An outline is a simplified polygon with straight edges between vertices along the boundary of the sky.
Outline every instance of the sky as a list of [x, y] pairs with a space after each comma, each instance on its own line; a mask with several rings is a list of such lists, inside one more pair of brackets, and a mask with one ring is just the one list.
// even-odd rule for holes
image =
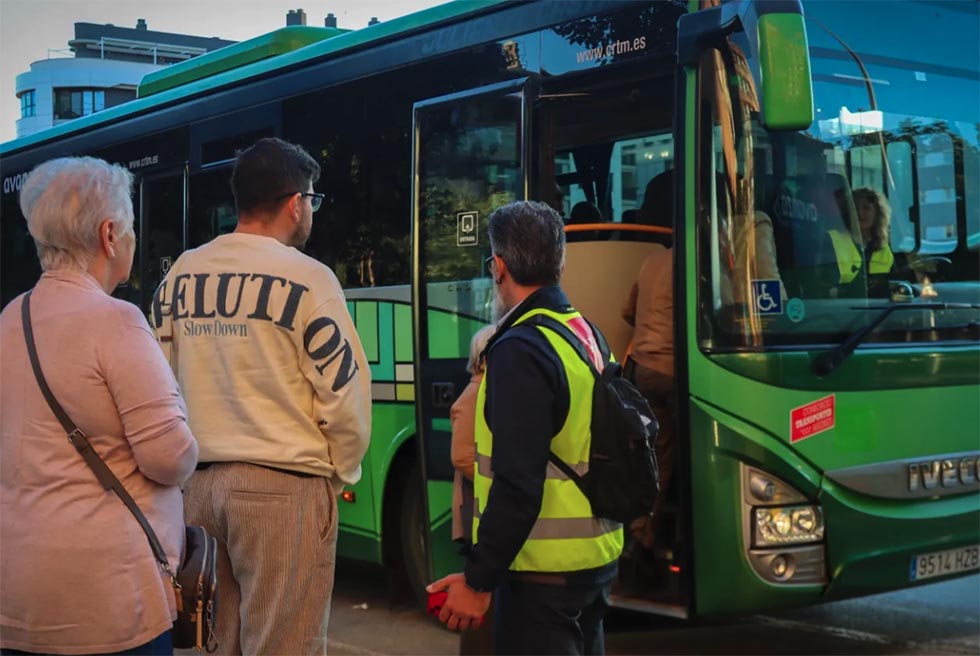
[[384, 21], [443, 3], [447, 0], [0, 0], [0, 143], [16, 138], [16, 122], [20, 114], [19, 102], [15, 95], [15, 79], [18, 74], [28, 71], [32, 62], [52, 57], [65, 57], [69, 40], [74, 38], [74, 22], [109, 23], [121, 27], [135, 27], [138, 18], [145, 18], [149, 30], [171, 32], [241, 41], [284, 26], [289, 9], [302, 9], [307, 13], [307, 25], [322, 26], [326, 13], [332, 13], [338, 18], [338, 27], [352, 29], [365, 27], [373, 16]]

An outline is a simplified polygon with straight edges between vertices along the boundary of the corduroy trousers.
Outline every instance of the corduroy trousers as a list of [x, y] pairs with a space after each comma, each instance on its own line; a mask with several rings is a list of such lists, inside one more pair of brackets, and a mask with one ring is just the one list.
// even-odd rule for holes
[[218, 604], [217, 623], [218, 654], [275, 655], [326, 654], [328, 621], [334, 580], [337, 534], [337, 497], [328, 479], [243, 463], [214, 463], [196, 472], [186, 485], [184, 501], [186, 523], [202, 525], [218, 542]]

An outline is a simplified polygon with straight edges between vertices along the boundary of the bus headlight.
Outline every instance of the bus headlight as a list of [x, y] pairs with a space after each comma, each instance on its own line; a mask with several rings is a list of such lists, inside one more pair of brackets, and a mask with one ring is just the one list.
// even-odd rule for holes
[[822, 512], [818, 506], [810, 505], [754, 508], [754, 523], [753, 546], [760, 547], [799, 544], [817, 542], [823, 539], [824, 527]]
[[825, 585], [829, 579], [826, 563], [825, 524], [821, 507], [810, 497], [781, 479], [765, 471], [742, 463], [741, 470], [742, 535], [748, 561], [757, 575], [766, 582], [780, 585]]

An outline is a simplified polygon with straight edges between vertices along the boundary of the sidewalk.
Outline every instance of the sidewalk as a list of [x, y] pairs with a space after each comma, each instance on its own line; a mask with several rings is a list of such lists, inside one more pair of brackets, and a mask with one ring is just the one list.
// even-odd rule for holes
[[[453, 656], [459, 653], [459, 635], [446, 629], [408, 599], [392, 602], [389, 595], [386, 575], [382, 567], [338, 559], [328, 635], [328, 653], [332, 656], [415, 656], [420, 655]], [[176, 650], [177, 656], [199, 656], [195, 650]]]
[[[329, 630], [328, 652], [333, 655], [365, 656], [386, 655], [454, 655], [459, 653], [459, 636], [443, 627], [419, 609], [404, 601], [393, 605], [387, 599], [384, 581], [367, 580], [359, 582], [338, 572], [337, 583], [333, 600]], [[346, 564], [338, 561], [338, 571]]]

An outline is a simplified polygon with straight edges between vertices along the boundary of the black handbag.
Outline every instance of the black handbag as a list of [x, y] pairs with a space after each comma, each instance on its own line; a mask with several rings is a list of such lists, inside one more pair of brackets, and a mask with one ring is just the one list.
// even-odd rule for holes
[[145, 533], [154, 556], [171, 580], [174, 590], [178, 617], [171, 632], [174, 647], [182, 649], [193, 648], [200, 652], [205, 649], [211, 654], [217, 647], [216, 634], [214, 630], [217, 598], [217, 577], [216, 540], [200, 526], [186, 526], [184, 555], [176, 573], [171, 568], [163, 548], [150, 524], [126, 489], [91, 446], [84, 432], [74, 424], [54, 397], [41, 370], [34, 340], [30, 315], [30, 291], [24, 297], [22, 308], [22, 323], [32, 368], [42, 393], [51, 409], [67, 433], [68, 440], [83, 458], [105, 490], [113, 490], [132, 513]]

